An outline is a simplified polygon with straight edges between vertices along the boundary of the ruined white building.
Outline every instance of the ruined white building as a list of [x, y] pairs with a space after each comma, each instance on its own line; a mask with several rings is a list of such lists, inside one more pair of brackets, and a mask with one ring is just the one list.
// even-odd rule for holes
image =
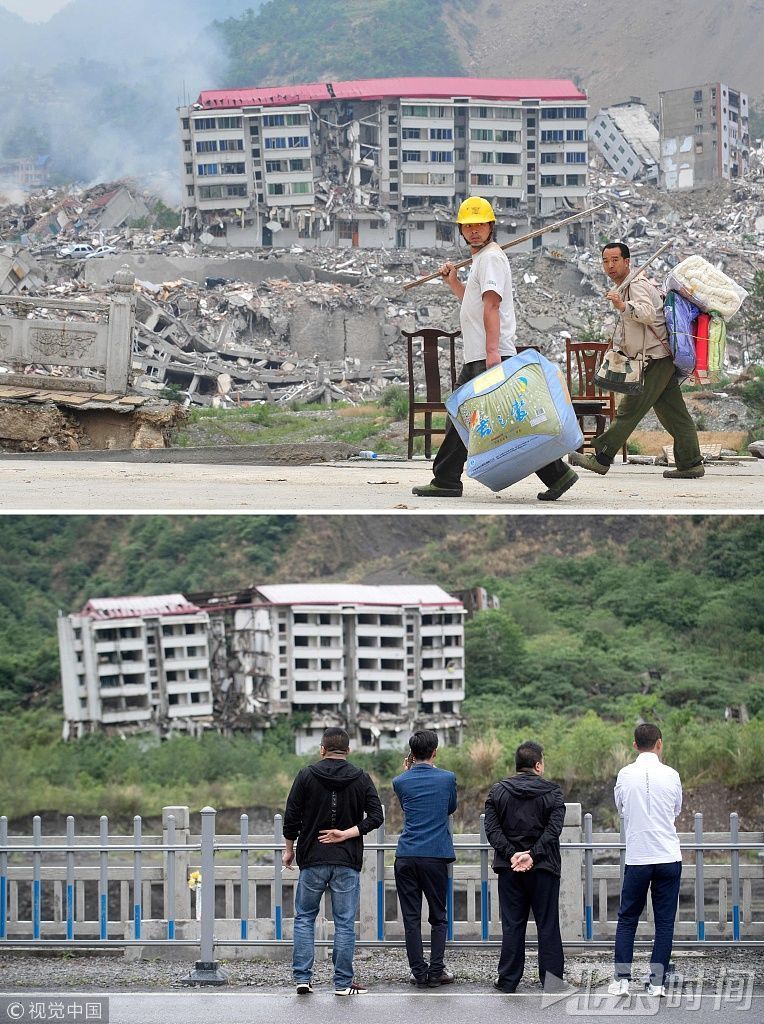
[[192, 722], [212, 722], [213, 705], [208, 643], [209, 615], [179, 594], [90, 600], [78, 615], [58, 616], [58, 630], [65, 723], [64, 736], [80, 735], [99, 726], [134, 726], [160, 724], [167, 729], [174, 727], [193, 729]]
[[464, 605], [436, 586], [386, 586], [302, 584], [265, 586], [225, 595], [205, 595], [190, 601], [181, 595], [90, 601], [79, 615], [58, 617], [66, 735], [76, 735], [101, 726], [190, 730], [207, 725], [225, 729], [244, 728], [261, 733], [282, 715], [295, 717], [295, 743], [297, 752], [313, 752], [326, 725], [347, 727], [356, 750], [403, 746], [412, 728], [433, 728], [452, 743], [461, 737], [464, 690]]
[[[477, 193], [491, 199], [498, 216], [500, 241], [581, 205], [587, 193], [587, 99], [568, 79], [395, 78], [202, 92], [195, 104], [179, 108], [183, 170], [183, 224], [211, 244], [238, 246], [294, 244], [375, 247], [433, 247], [452, 243], [454, 212], [464, 197]], [[546, 242], [568, 241], [551, 235]]]
[[660, 151], [659, 131], [652, 120], [645, 104], [635, 98], [629, 101], [602, 108], [592, 120], [589, 127], [589, 136], [594, 147], [613, 170], [629, 180], [640, 179], [657, 183], [659, 175]]
[[668, 190], [690, 188], [720, 179], [731, 180], [744, 177], [749, 169], [750, 144], [748, 95], [719, 82], [660, 93], [661, 184]]

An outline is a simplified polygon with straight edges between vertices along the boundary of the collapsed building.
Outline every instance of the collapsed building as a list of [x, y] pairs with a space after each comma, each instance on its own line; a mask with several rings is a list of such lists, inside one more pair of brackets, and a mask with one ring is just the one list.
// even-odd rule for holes
[[294, 716], [296, 752], [313, 752], [325, 727], [336, 724], [349, 730], [354, 748], [368, 750], [401, 747], [413, 728], [433, 728], [451, 743], [460, 740], [462, 727], [461, 706], [465, 696], [464, 633], [465, 608], [461, 600], [432, 585], [382, 586], [330, 584], [300, 584], [251, 587], [228, 593], [92, 599], [77, 615], [58, 615], [58, 630], [64, 709], [64, 737], [73, 738], [101, 728], [123, 732], [151, 730], [165, 736], [173, 731], [199, 732], [206, 728], [244, 729], [260, 735], [283, 716]]
[[590, 123], [589, 134], [593, 146], [612, 170], [628, 180], [638, 179], [658, 183], [660, 156], [660, 139], [658, 129], [652, 120], [645, 104], [635, 97], [628, 101], [602, 108]]
[[668, 190], [689, 189], [719, 180], [733, 181], [744, 178], [748, 172], [750, 157], [749, 108], [747, 95], [720, 82], [660, 92], [661, 185]]
[[[454, 242], [453, 213], [465, 196], [478, 193], [490, 197], [498, 213], [498, 237], [502, 241], [580, 206], [587, 193], [587, 96], [568, 79], [392, 78], [288, 86], [203, 91], [195, 104], [179, 108], [183, 169], [183, 224], [211, 246], [330, 245], [341, 247], [407, 248], [448, 247]], [[550, 243], [584, 238], [585, 226], [578, 224]]]

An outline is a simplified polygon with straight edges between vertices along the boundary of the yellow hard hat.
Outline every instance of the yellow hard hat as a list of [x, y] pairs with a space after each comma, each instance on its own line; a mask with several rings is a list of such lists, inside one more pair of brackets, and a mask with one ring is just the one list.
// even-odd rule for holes
[[477, 196], [466, 198], [461, 204], [457, 216], [457, 224], [474, 224], [495, 222], [496, 218], [490, 202], [484, 198]]

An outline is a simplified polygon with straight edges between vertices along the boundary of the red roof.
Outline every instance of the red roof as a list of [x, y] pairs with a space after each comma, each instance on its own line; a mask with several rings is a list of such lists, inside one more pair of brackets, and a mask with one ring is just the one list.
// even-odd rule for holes
[[255, 105], [276, 106], [335, 99], [377, 100], [402, 97], [409, 99], [450, 99], [456, 97], [468, 97], [472, 99], [503, 100], [537, 99], [547, 101], [585, 101], [587, 96], [568, 79], [506, 79], [439, 77], [413, 77], [409, 78], [385, 78], [353, 81], [202, 91], [197, 102], [204, 108], [236, 108]]

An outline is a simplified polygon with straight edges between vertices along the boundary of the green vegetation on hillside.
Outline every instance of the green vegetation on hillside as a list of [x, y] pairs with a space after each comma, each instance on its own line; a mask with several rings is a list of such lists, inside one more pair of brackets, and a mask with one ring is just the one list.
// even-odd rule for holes
[[228, 19], [217, 26], [230, 60], [227, 78], [231, 86], [279, 85], [297, 83], [378, 77], [432, 75], [457, 75], [463, 73], [444, 23], [442, 5], [435, 0], [345, 0], [342, 5], [326, 0], [271, 0], [256, 13], [249, 11], [239, 18]]
[[3, 560], [0, 570], [0, 715], [21, 705], [60, 704], [56, 617], [59, 609], [67, 614], [79, 609], [90, 597], [201, 591], [216, 587], [224, 588], [261, 580], [273, 569], [296, 524], [294, 516], [190, 517], [143, 516], [139, 517], [39, 516], [8, 516], [2, 520]]
[[[370, 544], [379, 546], [379, 536], [405, 548], [406, 578], [435, 582], [449, 590], [481, 585], [501, 598], [501, 609], [480, 613], [466, 627], [468, 733], [463, 748], [443, 751], [442, 762], [458, 771], [465, 786], [480, 789], [504, 771], [519, 740], [536, 734], [546, 746], [552, 775], [569, 785], [605, 780], [628, 757], [631, 731], [638, 717], [656, 720], [665, 728], [671, 761], [691, 781], [764, 781], [764, 525], [762, 517], [642, 517], [638, 521], [602, 516], [569, 528], [540, 516], [517, 522], [500, 517], [455, 518], [447, 534], [429, 541], [422, 521], [396, 521], [393, 532], [381, 521]], [[9, 516], [3, 520], [3, 562], [0, 571], [0, 811], [11, 816], [47, 809], [81, 813], [149, 814], [172, 802], [229, 807], [281, 803], [295, 769], [304, 761], [292, 753], [291, 724], [282, 722], [261, 745], [248, 735], [179, 737], [163, 742], [146, 735], [124, 739], [97, 735], [68, 745], [60, 742], [60, 695], [55, 624], [57, 611], [72, 612], [91, 597], [203, 590], [312, 576], [303, 559], [300, 577], [280, 571], [304, 545], [361, 551], [352, 518], [324, 517]], [[360, 759], [384, 783], [398, 770], [398, 753]], [[725, 706], [745, 704], [752, 721], [743, 726], [723, 720]], [[364, 554], [358, 553], [344, 563], [343, 578], [364, 579]]]

